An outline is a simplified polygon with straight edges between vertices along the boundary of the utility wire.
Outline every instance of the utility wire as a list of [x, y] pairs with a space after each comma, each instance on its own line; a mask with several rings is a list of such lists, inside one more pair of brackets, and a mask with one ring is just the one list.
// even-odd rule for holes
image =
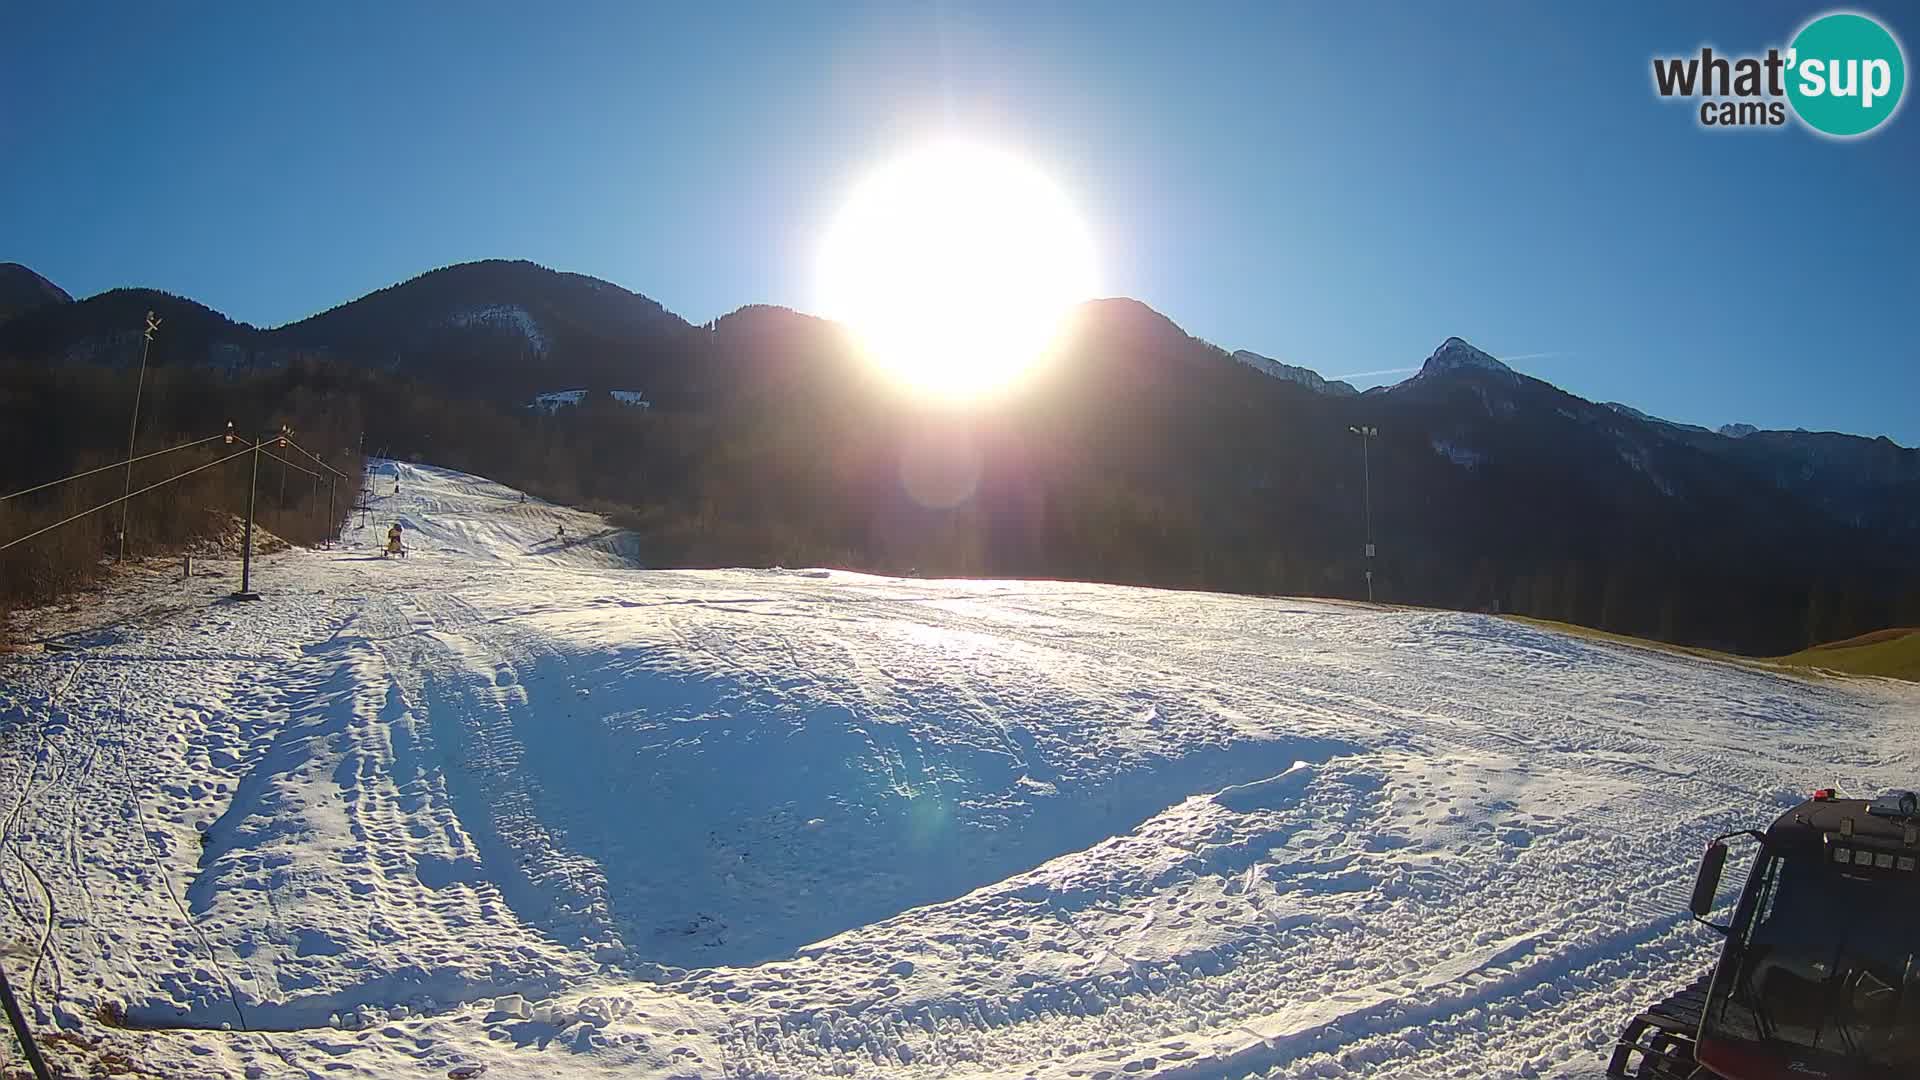
[[268, 451], [263, 447], [261, 451], [264, 455], [277, 461], [285, 466], [317, 479], [322, 478], [320, 474], [290, 462]]
[[197, 446], [223, 438], [223, 434], [214, 436], [162, 450], [155, 451], [48, 482], [0, 497], [1, 502], [59, 485], [71, 481], [172, 452]]
[[177, 480], [255, 451], [254, 447], [249, 446], [230, 455], [174, 475], [142, 489], [71, 516], [0, 545], [2, 551], [86, 516], [111, 507]]
[[285, 438], [285, 444], [297, 450], [340, 479], [347, 479], [347, 475], [329, 465], [325, 461], [299, 445], [290, 438]]

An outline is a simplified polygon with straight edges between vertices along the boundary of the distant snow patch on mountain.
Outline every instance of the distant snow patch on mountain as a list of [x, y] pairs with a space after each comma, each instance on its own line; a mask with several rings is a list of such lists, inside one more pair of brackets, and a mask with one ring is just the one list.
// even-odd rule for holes
[[563, 407], [573, 407], [579, 405], [588, 391], [584, 388], [538, 394], [526, 407], [549, 414], [553, 414]]
[[1315, 392], [1335, 396], [1348, 396], [1357, 394], [1357, 389], [1347, 382], [1328, 380], [1310, 369], [1286, 364], [1247, 350], [1239, 350], [1231, 354], [1235, 360], [1273, 377], [1300, 384]]
[[1650, 454], [1645, 448], [1634, 446], [1621, 446], [1618, 451], [1622, 461], [1635, 471], [1645, 475], [1656, 490], [1665, 496], [1673, 498], [1676, 494], [1671, 484], [1652, 467]]
[[486, 326], [507, 328], [517, 330], [539, 352], [546, 352], [549, 343], [538, 324], [526, 309], [517, 305], [499, 304], [455, 312], [449, 321], [455, 326]]
[[1439, 454], [1458, 466], [1471, 470], [1476, 468], [1486, 460], [1486, 455], [1482, 452], [1441, 439], [1435, 438], [1431, 440], [1431, 447]]
[[1648, 423], [1698, 433], [1710, 433], [1708, 429], [1699, 425], [1679, 423], [1655, 416], [1618, 402], [1605, 402], [1603, 406], [1620, 414]]
[[1753, 425], [1744, 423], [1730, 423], [1719, 427], [1718, 434], [1731, 438], [1743, 438], [1756, 433], [1758, 429]]
[[[539, 394], [524, 407], [551, 415], [556, 413], [562, 408], [578, 407], [590, 392], [587, 388], [578, 388]], [[617, 403], [649, 410], [652, 404], [641, 390], [609, 390], [609, 394]]]

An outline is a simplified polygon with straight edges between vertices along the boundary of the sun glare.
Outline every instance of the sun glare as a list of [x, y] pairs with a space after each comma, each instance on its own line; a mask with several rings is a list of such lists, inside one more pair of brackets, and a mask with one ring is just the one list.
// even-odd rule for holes
[[822, 313], [851, 327], [874, 361], [906, 382], [938, 395], [965, 398], [1005, 385], [1030, 367], [1047, 350], [1072, 306], [1092, 296], [1095, 280], [1092, 241], [1067, 197], [1042, 171], [1004, 151], [972, 143], [943, 141], [914, 151], [881, 167], [853, 190], [826, 236], [819, 267]]

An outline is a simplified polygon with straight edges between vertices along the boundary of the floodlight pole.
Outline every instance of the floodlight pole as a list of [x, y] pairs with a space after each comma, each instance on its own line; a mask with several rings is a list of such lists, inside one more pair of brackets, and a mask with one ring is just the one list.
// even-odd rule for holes
[[150, 309], [146, 312], [141, 361], [134, 406], [130, 424], [127, 456], [129, 460], [126, 469], [122, 504], [122, 521], [119, 533], [117, 561], [124, 561], [126, 554], [126, 546], [131, 487], [131, 476], [132, 460], [134, 456], [138, 417], [144, 386], [144, 375], [151, 343], [161, 321]]
[[1379, 434], [1376, 426], [1350, 426], [1349, 431], [1361, 437], [1363, 449], [1363, 501], [1365, 521], [1365, 546], [1367, 595], [1369, 602], [1373, 602], [1373, 561], [1376, 550], [1371, 525], [1370, 490], [1370, 441]]

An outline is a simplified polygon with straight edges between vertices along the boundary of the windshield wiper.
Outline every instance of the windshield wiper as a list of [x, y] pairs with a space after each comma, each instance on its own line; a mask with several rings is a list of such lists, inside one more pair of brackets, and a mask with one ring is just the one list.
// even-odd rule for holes
[[1749, 962], [1751, 946], [1741, 946], [1735, 955], [1735, 983], [1734, 992], [1728, 995], [1730, 1000], [1737, 1000], [1752, 1014], [1756, 1030], [1761, 1039], [1770, 1041], [1774, 1039], [1776, 1028], [1762, 1005], [1760, 996], [1751, 984], [1755, 965]]
[[[1913, 980], [1913, 955], [1905, 959], [1899, 985], [1888, 982], [1867, 963], [1850, 963], [1838, 976], [1840, 990], [1844, 995], [1844, 1008], [1839, 1011], [1836, 1026], [1851, 1055], [1869, 1061], [1873, 1055], [1866, 1044], [1871, 1041], [1890, 1049], [1903, 1031], [1902, 1016]], [[1859, 1007], [1863, 1000], [1882, 999], [1879, 1008], [1864, 1012]], [[1856, 1036], [1850, 1020], [1858, 1020], [1861, 1033]]]

